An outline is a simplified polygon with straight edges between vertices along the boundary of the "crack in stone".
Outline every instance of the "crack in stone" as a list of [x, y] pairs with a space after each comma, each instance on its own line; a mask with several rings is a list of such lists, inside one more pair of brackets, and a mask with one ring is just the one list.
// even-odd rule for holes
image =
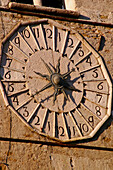
[[[10, 170], [8, 162], [8, 158], [10, 153], [11, 147], [11, 141], [9, 141], [9, 146], [6, 158], [6, 162], [8, 169], [9, 170]], [[11, 131], [12, 133], [12, 113], [9, 109], [10, 117], [10, 139], [12, 135]]]
[[70, 165], [72, 170], [73, 170], [73, 161], [71, 156], [70, 161]]
[[7, 170], [11, 170], [9, 168], [9, 165], [5, 163], [1, 162], [0, 163], [0, 170], [2, 170], [2, 165], [4, 165], [9, 169]]

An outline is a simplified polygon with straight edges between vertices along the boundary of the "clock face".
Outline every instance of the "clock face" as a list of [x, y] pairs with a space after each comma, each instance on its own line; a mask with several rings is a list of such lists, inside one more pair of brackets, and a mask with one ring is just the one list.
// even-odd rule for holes
[[98, 130], [108, 118], [111, 114], [112, 92], [112, 84], [106, 69], [100, 55], [95, 51], [83, 37], [74, 31], [57, 23], [50, 20], [40, 20], [35, 22], [30, 22], [21, 24], [15, 27], [1, 43], [1, 54], [0, 77], [1, 81], [0, 86], [6, 105], [23, 121], [41, 135], [44, 135], [59, 141], [66, 142], [78, 140], [93, 137]]

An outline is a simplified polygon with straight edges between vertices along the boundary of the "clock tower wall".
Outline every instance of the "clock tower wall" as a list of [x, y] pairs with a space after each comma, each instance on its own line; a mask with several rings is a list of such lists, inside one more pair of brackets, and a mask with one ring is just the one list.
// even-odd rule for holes
[[[91, 170], [99, 169], [112, 170], [113, 168], [113, 116], [112, 118], [113, 111], [112, 107], [111, 115], [108, 120], [104, 123], [97, 133], [90, 139], [78, 140], [74, 142], [68, 143], [62, 143], [58, 141], [55, 141], [49, 138], [38, 134], [24, 124], [21, 119], [19, 119], [15, 113], [10, 110], [8, 106], [6, 106], [3, 97], [2, 92], [0, 92], [0, 170], [20, 170], [36, 170], [40, 169], [61, 170], [75, 170], [73, 169], [80, 170]], [[23, 8], [9, 8], [6, 1], [0, 0], [0, 41], [2, 41], [16, 25], [20, 22], [32, 21], [36, 21], [41, 19], [45, 20], [47, 18], [51, 19], [59, 24], [69, 28], [82, 34], [95, 50], [100, 53], [108, 70], [111, 80], [113, 79], [113, 4], [112, 0], [110, 1], [105, 1], [104, 5], [101, 0], [97, 2], [96, 0], [92, 1], [86, 0], [84, 4], [84, 0], [76, 0], [76, 9], [80, 14], [78, 18], [72, 16], [72, 13], [68, 13], [69, 17], [65, 15], [62, 12], [56, 16], [55, 13], [51, 13], [50, 8], [47, 12], [47, 8], [43, 9], [43, 12], [37, 12], [30, 6], [27, 11], [27, 6]], [[88, 117], [89, 123], [94, 124], [93, 119]], [[83, 127], [84, 132], [87, 130]]]

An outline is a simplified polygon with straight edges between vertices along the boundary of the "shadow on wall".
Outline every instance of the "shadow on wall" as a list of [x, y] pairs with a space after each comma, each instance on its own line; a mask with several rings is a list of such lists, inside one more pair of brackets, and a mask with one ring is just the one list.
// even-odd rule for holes
[[[42, 5], [44, 6], [58, 8], [62, 8], [63, 0], [54, 0], [56, 1], [50, 0], [42, 0]], [[26, 0], [28, 1], [24, 0], [11, 0], [11, 2], [14, 2], [28, 4], [33, 4], [33, 0]]]
[[24, 0], [11, 0], [11, 2], [21, 3], [28, 4], [33, 4], [33, 0], [26, 0], [28, 1]]
[[54, 0], [56, 1], [50, 0], [42, 0], [42, 4], [43, 6], [47, 6], [57, 8], [62, 8], [62, 0]]

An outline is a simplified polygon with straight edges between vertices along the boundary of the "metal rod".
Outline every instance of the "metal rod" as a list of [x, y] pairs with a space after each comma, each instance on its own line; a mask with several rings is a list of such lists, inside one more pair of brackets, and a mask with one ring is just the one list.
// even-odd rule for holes
[[61, 9], [57, 8], [46, 7], [40, 6], [35, 6], [27, 4], [16, 3], [14, 2], [10, 2], [9, 4], [9, 8], [12, 9], [20, 10], [25, 11], [34, 12], [38, 13], [36, 12], [42, 12], [46, 14], [48, 13], [53, 14], [55, 14], [55, 16], [59, 15], [62, 16], [60, 15], [64, 16], [68, 16], [79, 17], [80, 13], [79, 15], [79, 12], [68, 10]]
[[[15, 13], [19, 13], [25, 15], [36, 16], [40, 17], [47, 18], [55, 19], [65, 21], [78, 23], [83, 24], [93, 25], [97, 26], [101, 26], [113, 28], [113, 24], [112, 23], [98, 22], [91, 21], [89, 20], [75, 19], [74, 16], [68, 14], [67, 16], [62, 15], [62, 13], [58, 13], [61, 15], [59, 17], [57, 13], [57, 17], [56, 15], [53, 15], [53, 13], [48, 11], [48, 14], [44, 13], [44, 8], [42, 12], [41, 12], [37, 10], [37, 13], [32, 10], [31, 11], [27, 10], [27, 9], [26, 7], [26, 11], [21, 11], [23, 10], [22, 8], [18, 10], [11, 8], [10, 9], [6, 7], [0, 7], [0, 11], [10, 12]], [[68, 11], [69, 13], [71, 12], [69, 11]], [[50, 7], [49, 9], [51, 9]], [[55, 10], [57, 10], [56, 8]]]

